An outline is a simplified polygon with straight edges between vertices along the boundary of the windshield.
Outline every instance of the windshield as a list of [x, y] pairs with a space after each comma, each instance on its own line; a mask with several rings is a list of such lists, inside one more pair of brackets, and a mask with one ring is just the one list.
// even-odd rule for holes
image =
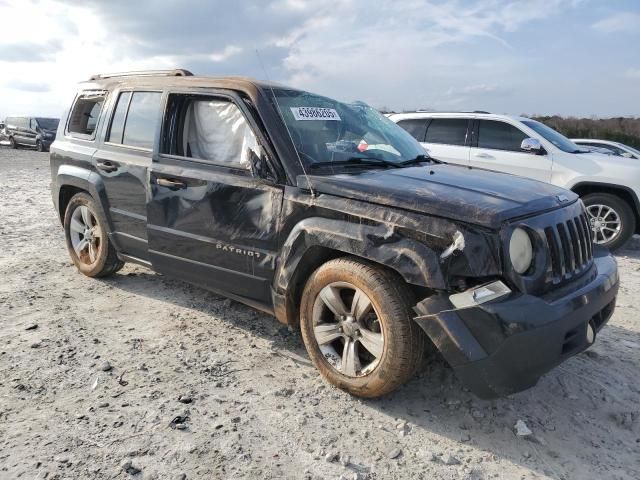
[[415, 159], [426, 154], [420, 144], [403, 129], [371, 107], [363, 103], [346, 104], [329, 98], [301, 91], [275, 88], [274, 93], [277, 100], [277, 106], [303, 162], [309, 165], [331, 162], [343, 162], [355, 159], [372, 160], [399, 163]]
[[585, 153], [589, 151], [580, 147], [555, 130], [537, 121], [531, 120], [526, 120], [521, 123], [523, 123], [535, 131], [558, 148], [565, 152], [572, 153]]
[[58, 126], [59, 122], [59, 120], [58, 119], [48, 118], [37, 118], [38, 125], [43, 129], [46, 130], [56, 130]]

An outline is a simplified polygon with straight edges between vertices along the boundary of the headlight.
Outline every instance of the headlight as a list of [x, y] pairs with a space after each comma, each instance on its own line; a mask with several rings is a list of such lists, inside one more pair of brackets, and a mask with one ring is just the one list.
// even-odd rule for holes
[[512, 234], [509, 245], [509, 252], [511, 263], [515, 271], [519, 274], [524, 274], [531, 266], [533, 259], [533, 246], [529, 235], [523, 228], [516, 228]]

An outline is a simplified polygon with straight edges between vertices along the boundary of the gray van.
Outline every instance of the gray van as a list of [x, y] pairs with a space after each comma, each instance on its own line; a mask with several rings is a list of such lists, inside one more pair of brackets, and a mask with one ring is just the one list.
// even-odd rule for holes
[[59, 121], [60, 120], [56, 118], [32, 117], [7, 117], [6, 122], [5, 131], [11, 147], [15, 149], [21, 146], [34, 147], [39, 151], [47, 151], [55, 139]]

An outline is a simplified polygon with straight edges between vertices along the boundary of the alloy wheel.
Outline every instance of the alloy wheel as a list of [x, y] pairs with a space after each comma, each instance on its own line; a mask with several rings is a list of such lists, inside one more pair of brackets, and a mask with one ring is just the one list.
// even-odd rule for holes
[[379, 317], [370, 299], [362, 290], [347, 282], [333, 282], [322, 289], [316, 299], [313, 308], [313, 330], [315, 339], [324, 357], [333, 368], [345, 376], [360, 377], [371, 373], [379, 363], [384, 351], [384, 338]]
[[622, 222], [619, 214], [614, 209], [609, 206], [601, 204], [593, 204], [586, 207], [589, 217], [589, 221], [594, 234], [594, 243], [599, 244], [607, 244], [615, 240], [621, 234], [622, 228]]
[[69, 227], [69, 232], [73, 248], [79, 260], [83, 263], [90, 265], [97, 261], [103, 234], [95, 216], [86, 205], [81, 205], [73, 211]]

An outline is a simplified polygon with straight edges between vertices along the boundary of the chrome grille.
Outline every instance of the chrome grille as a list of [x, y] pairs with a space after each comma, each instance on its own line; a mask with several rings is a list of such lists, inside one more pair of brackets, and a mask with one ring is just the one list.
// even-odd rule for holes
[[545, 235], [549, 249], [551, 262], [548, 270], [554, 283], [558, 283], [564, 280], [583, 273], [591, 265], [593, 256], [591, 229], [585, 213], [544, 229]]

